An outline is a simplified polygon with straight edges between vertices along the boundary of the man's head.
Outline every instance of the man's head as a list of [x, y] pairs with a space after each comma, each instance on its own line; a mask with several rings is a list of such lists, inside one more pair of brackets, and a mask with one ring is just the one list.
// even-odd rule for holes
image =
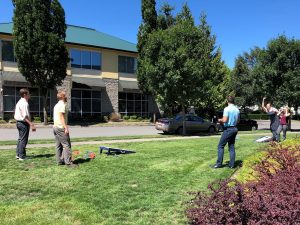
[[269, 111], [271, 111], [272, 107], [272, 103], [270, 102], [266, 104], [266, 109]]
[[67, 102], [66, 94], [65, 91], [61, 90], [59, 92], [58, 90], [57, 97], [58, 100], [64, 100], [62, 101]]
[[234, 104], [235, 98], [234, 96], [228, 96], [227, 99], [228, 104]]
[[30, 94], [28, 89], [27, 88], [23, 88], [21, 89], [20, 89], [19, 93], [22, 99], [23, 98], [24, 98], [28, 101], [30, 98]]

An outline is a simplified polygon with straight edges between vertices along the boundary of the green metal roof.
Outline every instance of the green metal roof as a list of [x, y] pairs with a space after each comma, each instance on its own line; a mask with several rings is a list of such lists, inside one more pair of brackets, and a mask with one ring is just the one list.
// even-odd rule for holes
[[[76, 26], [71, 25], [67, 25], [66, 38], [65, 42], [74, 44], [92, 46], [104, 48], [113, 49], [132, 52], [137, 52], [137, 50], [136, 45], [132, 43], [110, 35], [97, 31], [94, 29]], [[12, 35], [13, 27], [13, 23], [0, 23], [0, 33], [3, 33]]]

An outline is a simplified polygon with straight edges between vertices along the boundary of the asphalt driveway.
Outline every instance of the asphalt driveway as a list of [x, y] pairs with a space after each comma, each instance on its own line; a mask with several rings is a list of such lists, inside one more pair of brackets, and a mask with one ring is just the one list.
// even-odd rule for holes
[[[145, 135], [154, 135], [160, 133], [155, 129], [154, 125], [148, 125], [146, 126], [110, 126], [112, 127], [94, 126], [85, 127], [77, 126], [70, 126], [70, 134], [71, 138], [87, 137], [110, 136], [122, 136]], [[46, 127], [38, 127], [36, 132], [30, 132], [29, 139], [49, 139], [54, 138], [52, 128], [52, 126], [48, 126]], [[14, 126], [11, 128], [0, 128], [0, 141], [7, 140], [16, 140], [18, 136], [17, 130]], [[258, 129], [266, 130], [269, 129], [269, 120], [262, 120], [258, 122]], [[300, 121], [292, 121], [292, 129], [300, 130]]]

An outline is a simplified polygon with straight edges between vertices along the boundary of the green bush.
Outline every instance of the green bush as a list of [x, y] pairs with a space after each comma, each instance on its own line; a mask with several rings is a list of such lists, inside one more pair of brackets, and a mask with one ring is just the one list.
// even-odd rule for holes
[[141, 117], [138, 117], [137, 120], [139, 121], [143, 121], [145, 119]]
[[131, 118], [127, 115], [124, 115], [123, 118], [125, 120], [129, 120]]
[[136, 115], [132, 115], [131, 117], [130, 115], [130, 120], [136, 120], [137, 118], [137, 116]]
[[17, 122], [16, 121], [15, 119], [9, 119], [9, 121], [8, 122], [12, 124]]
[[270, 117], [266, 114], [248, 114], [249, 119], [258, 120], [268, 120], [269, 118]]
[[34, 118], [33, 116], [33, 121], [37, 123], [40, 123], [42, 121], [41, 118], [42, 117], [35, 116]]
[[7, 122], [5, 120], [1, 119], [0, 120], [0, 124], [5, 124]]

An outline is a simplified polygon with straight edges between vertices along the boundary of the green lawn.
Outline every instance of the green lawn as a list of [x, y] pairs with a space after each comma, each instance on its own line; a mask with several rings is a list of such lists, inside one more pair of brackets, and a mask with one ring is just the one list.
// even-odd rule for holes
[[[172, 134], [168, 135], [164, 134], [159, 134], [159, 133], [155, 135], [141, 135], [121, 136], [102, 136], [94, 137], [76, 138], [72, 138], [71, 136], [71, 141], [74, 142], [80, 142], [97, 141], [118, 140], [140, 139], [147, 138], [158, 138], [175, 137], [180, 135]], [[28, 144], [43, 144], [54, 143], [54, 137], [50, 139], [29, 139]], [[258, 130], [256, 131], [239, 131], [239, 134], [268, 134], [268, 136], [270, 132], [265, 130]], [[0, 141], [0, 146], [7, 145], [15, 145], [17, 141], [15, 140], [10, 140], [8, 141]], [[209, 135], [207, 133], [199, 134], [201, 137], [201, 135], [205, 136]]]
[[[13, 224], [60, 224], [65, 225], [84, 224], [88, 225], [97, 224], [117, 225], [124, 224], [160, 225], [181, 224], [186, 224], [185, 210], [188, 206], [188, 200], [192, 199], [191, 191], [206, 190], [207, 185], [214, 180], [230, 177], [234, 170], [226, 168], [214, 170], [208, 166], [215, 163], [217, 152], [218, 138], [205, 138], [188, 140], [114, 144], [113, 147], [119, 147], [136, 151], [135, 154], [116, 156], [97, 155], [95, 160], [82, 163], [76, 168], [69, 168], [55, 165], [54, 149], [50, 148], [36, 149], [28, 149], [28, 155], [33, 157], [25, 162], [16, 161], [14, 150], [8, 150], [0, 151], [0, 224], [6, 225]], [[237, 160], [243, 160], [256, 152], [260, 144], [254, 143], [254, 136], [240, 136], [236, 144]], [[98, 146], [87, 145], [74, 148], [83, 151], [90, 150], [98, 153]], [[228, 154], [226, 150], [225, 161], [228, 161]]]

